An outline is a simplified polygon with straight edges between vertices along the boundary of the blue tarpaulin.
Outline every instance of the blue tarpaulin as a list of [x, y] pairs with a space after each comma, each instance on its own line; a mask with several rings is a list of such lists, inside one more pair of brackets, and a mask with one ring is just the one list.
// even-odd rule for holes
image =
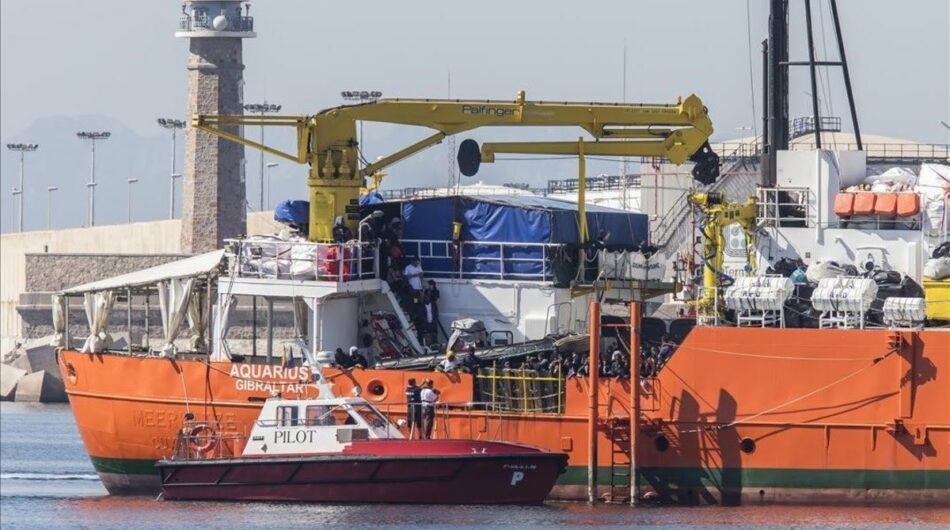
[[[405, 200], [399, 203], [404, 223], [403, 236], [405, 255], [422, 255], [423, 267], [428, 273], [454, 274], [459, 270], [487, 277], [536, 278], [542, 275], [550, 277], [550, 261], [557, 249], [539, 244], [572, 245], [580, 243], [577, 203], [540, 196], [450, 196], [444, 197]], [[595, 240], [603, 233], [607, 234], [605, 242], [608, 247], [634, 249], [645, 243], [648, 236], [648, 217], [644, 214], [588, 205], [586, 211], [589, 240]], [[448, 243], [452, 238], [452, 222], [462, 222], [461, 266]]]
[[274, 210], [274, 220], [281, 223], [298, 227], [307, 227], [309, 224], [309, 202], [300, 200], [286, 200], [279, 203]]
[[[447, 197], [407, 200], [402, 203], [405, 239], [451, 240], [451, 223], [457, 219], [463, 223], [462, 240], [470, 241], [572, 244], [579, 244], [578, 208], [576, 203], [541, 196], [482, 196], [478, 197], [453, 196]], [[586, 207], [589, 239], [594, 241], [603, 230], [607, 233], [606, 244], [612, 247], [637, 247], [646, 242], [648, 235], [648, 217], [644, 214], [590, 205]]]
[[359, 197], [359, 206], [364, 206], [378, 204], [385, 202], [385, 200], [379, 192], [375, 191], [371, 191], [366, 194]]

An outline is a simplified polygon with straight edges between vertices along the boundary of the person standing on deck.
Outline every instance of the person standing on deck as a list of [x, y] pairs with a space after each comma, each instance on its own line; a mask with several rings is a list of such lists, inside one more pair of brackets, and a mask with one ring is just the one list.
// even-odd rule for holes
[[438, 400], [440, 392], [433, 388], [433, 383], [431, 379], [425, 379], [420, 395], [422, 406], [424, 427], [423, 432], [424, 439], [430, 439], [434, 425], [435, 417], [435, 405]]
[[423, 429], [421, 405], [421, 394], [422, 388], [417, 386], [415, 378], [409, 378], [405, 393], [407, 405], [407, 420], [409, 428], [409, 440], [417, 436], [421, 438], [423, 435]]
[[421, 296], [423, 289], [423, 270], [421, 266], [421, 262], [419, 256], [415, 256], [411, 259], [411, 263], [404, 268], [404, 275], [414, 292], [414, 296], [417, 301], [421, 301]]

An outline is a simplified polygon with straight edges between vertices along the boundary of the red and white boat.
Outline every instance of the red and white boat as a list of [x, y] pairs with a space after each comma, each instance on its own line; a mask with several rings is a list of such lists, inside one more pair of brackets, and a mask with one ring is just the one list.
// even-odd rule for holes
[[409, 440], [377, 409], [365, 399], [332, 397], [302, 400], [267, 399], [249, 437], [228, 430], [227, 426], [185, 421], [174, 457], [158, 461], [164, 500], [290, 501], [340, 503], [522, 504], [542, 504], [567, 464], [567, 455], [520, 444], [458, 439], [432, 440]]

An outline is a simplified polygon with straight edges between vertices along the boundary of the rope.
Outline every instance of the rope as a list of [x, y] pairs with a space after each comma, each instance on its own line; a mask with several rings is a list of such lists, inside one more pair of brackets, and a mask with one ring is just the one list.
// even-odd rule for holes
[[679, 432], [682, 434], [687, 434], [705, 431], [716, 430], [723, 430], [743, 423], [747, 423], [751, 421], [780, 409], [808, 398], [852, 378], [853, 377], [874, 366], [897, 351], [896, 347], [883, 355], [874, 359], [871, 364], [865, 366], [831, 383], [798, 397], [752, 415], [740, 420], [735, 420], [727, 424], [715, 426], [697, 428]]
[[757, 358], [783, 360], [810, 361], [867, 361], [867, 358], [834, 358], [822, 357], [818, 358], [808, 357], [784, 356], [778, 356], [755, 354], [705, 348], [697, 347], [689, 347], [688, 349], [728, 355]]

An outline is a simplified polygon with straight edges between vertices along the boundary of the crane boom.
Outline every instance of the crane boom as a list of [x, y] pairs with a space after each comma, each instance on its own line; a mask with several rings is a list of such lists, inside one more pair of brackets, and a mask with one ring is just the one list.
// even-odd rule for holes
[[[579, 126], [595, 139], [584, 147], [587, 154], [611, 156], [640, 156], [663, 157], [678, 165], [690, 160], [696, 163], [693, 174], [701, 182], [712, 182], [718, 175], [718, 159], [707, 144], [713, 129], [705, 107], [697, 96], [691, 95], [675, 104], [638, 104], [526, 101], [522, 90], [514, 101], [484, 100], [384, 99], [362, 104], [331, 108], [309, 116], [196, 115], [191, 122], [195, 128], [292, 161], [309, 164], [310, 231], [308, 237], [312, 240], [330, 240], [335, 217], [343, 216], [354, 230], [359, 218], [352, 212], [365, 178], [452, 135], [486, 126]], [[364, 121], [425, 127], [435, 131], [427, 137], [361, 168], [360, 146], [357, 137], [357, 123]], [[577, 141], [563, 142], [496, 142], [483, 145], [477, 162], [493, 162], [495, 153], [577, 154]], [[289, 152], [256, 142], [239, 134], [240, 126], [272, 126], [293, 127], [296, 132], [296, 150]]]

